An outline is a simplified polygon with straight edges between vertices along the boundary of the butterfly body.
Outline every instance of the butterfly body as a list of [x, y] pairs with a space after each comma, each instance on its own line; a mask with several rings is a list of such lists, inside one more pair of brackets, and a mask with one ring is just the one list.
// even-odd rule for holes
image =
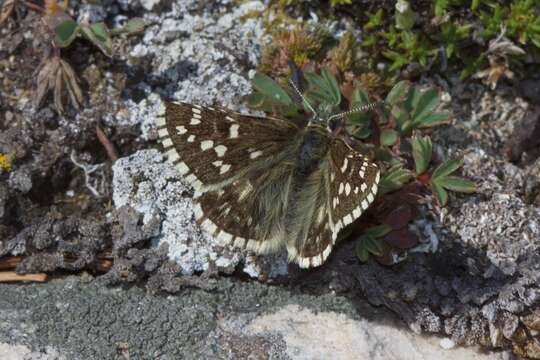
[[360, 216], [375, 198], [380, 171], [366, 157], [352, 149], [341, 139], [333, 135], [327, 127], [319, 123], [300, 127], [287, 120], [255, 117], [187, 104], [168, 103], [162, 117], [157, 120], [158, 134], [169, 159], [195, 188], [195, 216], [202, 227], [225, 242], [260, 253], [276, 252], [286, 247], [290, 258], [302, 267], [319, 266], [325, 261], [336, 241], [339, 231]]

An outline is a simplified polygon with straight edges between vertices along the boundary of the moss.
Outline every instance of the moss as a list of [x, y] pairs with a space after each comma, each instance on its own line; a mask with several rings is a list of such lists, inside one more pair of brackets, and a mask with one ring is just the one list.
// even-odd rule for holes
[[351, 32], [346, 32], [340, 40], [338, 46], [331, 50], [329, 54], [332, 62], [341, 72], [352, 71], [356, 64], [357, 56], [357, 44], [356, 40], [354, 36]]
[[[378, 5], [372, 1], [371, 7], [347, 0], [332, 0], [328, 2], [292, 0], [275, 0], [269, 2], [267, 8], [258, 15], [263, 17], [266, 30], [275, 39], [264, 50], [259, 70], [274, 77], [282, 77], [288, 73], [284, 56], [289, 56], [300, 67], [312, 63], [321, 63], [326, 57], [326, 64], [344, 74], [351, 72], [357, 77], [364, 72], [377, 73], [381, 78], [381, 83], [385, 86], [400, 77], [404, 71], [411, 76], [410, 68], [414, 69], [414, 74], [442, 69], [450, 74], [459, 73], [463, 78], [478, 74], [489, 66], [487, 59], [477, 55], [488, 53], [489, 44], [504, 31], [509, 40], [534, 57], [540, 56], [540, 10], [534, 0], [514, 0], [502, 3], [458, 0], [437, 0], [433, 2], [421, 2], [403, 1], [411, 11], [407, 14], [400, 13], [409, 26], [404, 28], [397, 22], [396, 9], [385, 2]], [[314, 42], [324, 38], [305, 28], [305, 23], [298, 19], [310, 13], [315, 13], [319, 19], [319, 29], [324, 29], [326, 24], [345, 14], [363, 31], [360, 39], [347, 32], [336, 46], [318, 45]], [[506, 68], [519, 67], [523, 60], [518, 53], [504, 54]], [[357, 56], [359, 48], [370, 54], [362, 59]]]

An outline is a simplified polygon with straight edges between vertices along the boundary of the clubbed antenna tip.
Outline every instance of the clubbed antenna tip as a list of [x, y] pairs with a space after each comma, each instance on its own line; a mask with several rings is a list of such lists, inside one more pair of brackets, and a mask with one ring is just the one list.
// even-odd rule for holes
[[376, 106], [384, 104], [383, 100], [379, 101], [378, 101], [366, 104], [361, 106], [355, 107], [347, 111], [336, 114], [333, 115], [328, 118], [328, 121], [330, 121], [337, 118], [341, 118], [354, 113], [369, 111], [375, 108]]

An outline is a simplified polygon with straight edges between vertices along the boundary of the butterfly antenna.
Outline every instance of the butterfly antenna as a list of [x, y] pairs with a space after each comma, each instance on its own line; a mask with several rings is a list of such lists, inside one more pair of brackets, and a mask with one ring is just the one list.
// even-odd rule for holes
[[309, 109], [314, 115], [314, 119], [315, 118], [319, 117], [317, 113], [312, 106], [303, 95], [292, 80], [293, 79], [289, 79], [289, 82], [290, 84], [298, 95], [302, 100], [303, 102]]
[[341, 118], [354, 113], [369, 111], [373, 109], [377, 106], [384, 103], [385, 102], [381, 100], [381, 101], [374, 102], [366, 104], [361, 106], [355, 107], [347, 111], [336, 114], [333, 115], [328, 118], [328, 121], [330, 121], [337, 118]]

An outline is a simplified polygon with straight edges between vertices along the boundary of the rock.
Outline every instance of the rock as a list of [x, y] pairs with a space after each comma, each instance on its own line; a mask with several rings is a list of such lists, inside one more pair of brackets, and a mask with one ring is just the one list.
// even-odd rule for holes
[[32, 183], [31, 176], [27, 169], [23, 167], [24, 168], [19, 168], [10, 173], [8, 184], [11, 187], [23, 193], [28, 193], [32, 187]]
[[485, 201], [471, 199], [463, 204], [458, 214], [449, 216], [449, 224], [461, 238], [465, 244], [478, 248], [486, 249], [488, 259], [508, 276], [514, 274], [519, 258], [531, 253], [539, 252], [540, 248], [540, 212], [538, 208], [529, 206], [515, 195], [500, 193]]
[[94, 4], [83, 4], [79, 9], [79, 14], [77, 18], [77, 23], [85, 22], [94, 23], [103, 21], [107, 15], [102, 5]]
[[183, 273], [187, 275], [207, 270], [211, 262], [216, 265], [219, 271], [226, 273], [232, 273], [241, 262], [245, 261], [244, 271], [254, 277], [265, 275], [273, 277], [286, 273], [287, 268], [285, 259], [272, 260], [251, 256], [245, 257], [242, 252], [220, 242], [199, 228], [194, 219], [192, 196], [193, 190], [182, 181], [181, 177], [173, 166], [163, 160], [161, 153], [156, 150], [142, 150], [128, 157], [119, 159], [113, 167], [113, 200], [116, 208], [128, 205], [143, 214], [143, 222], [149, 222], [156, 217], [161, 220], [161, 233], [156, 240], [156, 247], [164, 243], [168, 244], [169, 257], [180, 265]]
[[[264, 31], [260, 19], [242, 19], [242, 16], [252, 11], [264, 9], [264, 4], [259, 1], [244, 2], [233, 7], [232, 11], [222, 12], [223, 7], [212, 3], [201, 4], [193, 0], [180, 3], [173, 3], [171, 11], [161, 15], [158, 23], [147, 28], [142, 41], [133, 48], [130, 54], [134, 59], [153, 55], [154, 59], [152, 63], [153, 75], [164, 79], [167, 86], [159, 92], [173, 99], [196, 103], [211, 104], [216, 101], [222, 105], [237, 108], [239, 107], [239, 97], [248, 93], [250, 89], [249, 80], [242, 75], [256, 66]], [[154, 14], [149, 13], [144, 17], [150, 22], [157, 19]], [[198, 7], [197, 12], [190, 12], [194, 7]]]
[[[262, 349], [273, 357], [283, 352], [291, 359], [303, 360], [342, 359], [358, 359], [360, 354], [369, 354], [370, 359], [397, 359], [401, 360], [414, 359], [460, 359], [483, 360], [500, 358], [498, 354], [479, 354], [472, 349], [456, 348], [451, 340], [437, 342], [437, 338], [406, 334], [390, 324], [385, 322], [379, 323], [371, 322], [364, 319], [354, 319], [339, 313], [328, 311], [315, 312], [291, 303], [274, 312], [250, 318], [246, 316], [233, 316], [219, 321], [220, 334], [225, 343], [223, 347], [232, 349], [233, 353], [238, 355], [239, 351], [254, 358]], [[445, 352], [439, 349], [444, 344]]]

